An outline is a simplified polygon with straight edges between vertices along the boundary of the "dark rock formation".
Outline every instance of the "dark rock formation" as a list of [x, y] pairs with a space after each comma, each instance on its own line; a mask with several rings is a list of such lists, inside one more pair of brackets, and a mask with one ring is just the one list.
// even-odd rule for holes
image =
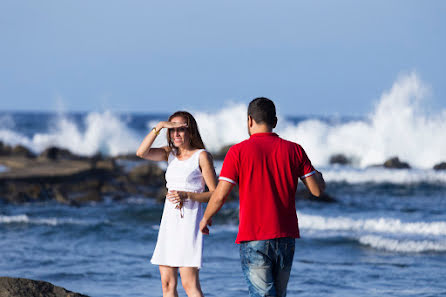
[[135, 155], [137, 154], [134, 153], [132, 154], [128, 154], [115, 156], [113, 159], [118, 160], [125, 160], [136, 161], [140, 161], [143, 160], [139, 157]]
[[80, 159], [80, 157], [75, 155], [72, 153], [67, 149], [63, 149], [56, 147], [50, 147], [46, 149], [38, 156], [39, 159], [44, 160], [73, 160]]
[[341, 154], [335, 154], [337, 155], [332, 155], [330, 158], [329, 163], [332, 164], [346, 165], [351, 164], [351, 159], [347, 158], [345, 155]]
[[128, 178], [133, 182], [139, 184], [144, 184], [152, 186], [162, 186], [164, 183], [164, 171], [160, 167], [155, 164], [151, 163], [144, 163], [133, 168], [128, 174]]
[[114, 158], [103, 157], [99, 154], [89, 157], [76, 155], [65, 149], [54, 147], [48, 148], [36, 158], [29, 158], [26, 148], [17, 148], [14, 155], [5, 145], [1, 144], [0, 149], [0, 164], [8, 169], [0, 172], [0, 200], [12, 203], [20, 203], [49, 200], [54, 200], [65, 204], [77, 206], [86, 202], [101, 202], [105, 196], [114, 199], [121, 199], [131, 196], [138, 196], [154, 198], [159, 196], [160, 189], [165, 188], [164, 171], [155, 164], [138, 158], [120, 159], [120, 163], [127, 164], [122, 166], [118, 166]]
[[398, 157], [394, 157], [384, 162], [383, 166], [386, 168], [399, 169], [409, 169], [411, 168], [409, 164], [405, 162], [400, 161]]
[[4, 144], [1, 140], [0, 143], [0, 156], [4, 156], [9, 155], [11, 154], [12, 148], [8, 145]]
[[22, 278], [0, 277], [0, 297], [67, 297], [88, 297], [88, 296], [73, 292], [67, 290], [61, 287], [55, 286], [49, 282], [26, 279]]
[[435, 170], [446, 170], [446, 162], [442, 162], [442, 163], [437, 164], [432, 168]]
[[11, 149], [11, 155], [17, 156], [19, 157], [23, 157], [32, 158], [36, 155], [27, 148], [21, 145], [18, 145]]
[[[164, 171], [155, 163], [140, 159], [135, 159], [130, 155], [119, 159], [118, 166], [115, 158], [108, 158], [98, 155], [92, 157], [78, 156], [66, 150], [55, 148], [49, 148], [37, 158], [29, 158], [24, 156], [0, 155], [0, 164], [9, 169], [0, 173], [0, 200], [9, 203], [24, 203], [49, 200], [53, 200], [67, 205], [78, 206], [90, 202], [101, 202], [106, 197], [116, 201], [132, 196], [151, 198], [163, 201], [166, 194]], [[326, 194], [319, 198], [315, 198], [306, 191], [301, 191], [296, 195], [296, 199], [312, 199], [316, 201], [333, 202], [334, 198]], [[235, 187], [227, 200], [238, 200], [238, 187]]]

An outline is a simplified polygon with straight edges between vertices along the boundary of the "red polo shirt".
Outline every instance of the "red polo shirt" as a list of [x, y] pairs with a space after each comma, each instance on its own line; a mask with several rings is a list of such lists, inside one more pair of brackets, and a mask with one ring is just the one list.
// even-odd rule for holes
[[244, 241], [273, 239], [283, 237], [299, 237], [298, 223], [295, 206], [295, 194], [299, 178], [303, 179], [316, 172], [301, 145], [283, 139], [274, 133], [256, 133], [246, 140], [231, 147], [225, 158], [219, 179], [235, 184], [239, 184], [239, 230], [236, 240], [236, 244]]

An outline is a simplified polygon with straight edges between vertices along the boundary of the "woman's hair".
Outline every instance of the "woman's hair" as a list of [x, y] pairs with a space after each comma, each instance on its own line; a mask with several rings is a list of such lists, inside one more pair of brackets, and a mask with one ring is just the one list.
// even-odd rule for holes
[[[199, 132], [197, 123], [193, 116], [188, 112], [184, 111], [177, 111], [170, 116], [168, 120], [170, 121], [175, 117], [181, 117], [185, 119], [187, 123], [187, 127], [186, 128], [189, 133], [190, 143], [191, 146], [196, 149], [205, 149], [205, 147]], [[167, 139], [168, 145], [171, 149], [176, 149], [170, 136], [170, 129], [168, 129], [167, 135]]]

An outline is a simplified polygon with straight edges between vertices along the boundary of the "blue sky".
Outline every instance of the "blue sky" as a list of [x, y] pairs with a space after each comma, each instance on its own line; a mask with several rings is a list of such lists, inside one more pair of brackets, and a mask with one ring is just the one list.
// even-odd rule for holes
[[32, 110], [99, 111], [105, 110], [168, 113], [182, 108], [205, 111], [216, 111], [230, 102], [248, 102], [256, 96], [267, 96], [275, 101], [282, 114], [291, 115], [315, 114], [320, 115], [363, 115], [369, 113], [384, 90], [388, 90], [400, 74], [415, 71], [432, 89], [431, 106], [437, 109], [446, 109], [446, 1], [172, 1], [119, 1], [105, 0], [83, 1], [0, 1], [0, 110]]

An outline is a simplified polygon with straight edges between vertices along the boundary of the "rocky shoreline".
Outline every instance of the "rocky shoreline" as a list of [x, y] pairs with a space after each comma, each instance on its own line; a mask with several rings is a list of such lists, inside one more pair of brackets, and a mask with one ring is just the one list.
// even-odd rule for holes
[[78, 293], [72, 292], [61, 287], [56, 286], [48, 282], [42, 281], [33, 280], [22, 278], [0, 277], [0, 297], [27, 297], [34, 296], [57, 297], [87, 297], [89, 296]]
[[[100, 202], [105, 199], [120, 200], [133, 196], [151, 198], [162, 200], [166, 195], [164, 172], [156, 163], [140, 159], [134, 155], [125, 155], [114, 157], [104, 157], [100, 155], [89, 157], [76, 155], [65, 149], [50, 147], [37, 156], [23, 146], [9, 147], [0, 142], [0, 201], [17, 204], [41, 201], [49, 201], [53, 200], [68, 205], [79, 206], [87, 202]], [[296, 193], [296, 199], [312, 199], [325, 202], [335, 202], [334, 198], [327, 194], [317, 200], [304, 189]], [[395, 157], [378, 166], [386, 168], [410, 168], [409, 164], [401, 161]], [[335, 164], [348, 165], [352, 161], [344, 155], [336, 155], [331, 158], [330, 163]], [[216, 159], [222, 160], [230, 146], [215, 155]], [[446, 162], [436, 165], [435, 170], [446, 170]], [[232, 191], [230, 199], [238, 199], [238, 191]]]

